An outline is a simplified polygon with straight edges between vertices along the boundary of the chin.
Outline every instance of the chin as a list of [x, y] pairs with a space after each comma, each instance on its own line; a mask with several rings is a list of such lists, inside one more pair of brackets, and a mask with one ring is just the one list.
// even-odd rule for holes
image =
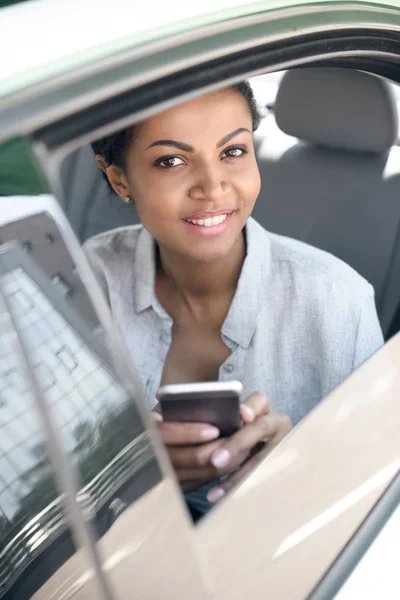
[[224, 244], [218, 248], [214, 246], [213, 248], [193, 248], [188, 252], [183, 253], [186, 259], [194, 264], [212, 264], [226, 257], [232, 249], [232, 245], [228, 246]]

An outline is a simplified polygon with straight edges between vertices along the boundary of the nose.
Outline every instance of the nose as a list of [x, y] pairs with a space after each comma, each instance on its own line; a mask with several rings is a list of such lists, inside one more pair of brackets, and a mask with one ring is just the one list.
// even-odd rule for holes
[[202, 200], [214, 202], [219, 200], [225, 196], [228, 191], [230, 186], [229, 182], [224, 179], [220, 169], [217, 166], [209, 164], [198, 170], [196, 179], [189, 191], [189, 196], [195, 200]]

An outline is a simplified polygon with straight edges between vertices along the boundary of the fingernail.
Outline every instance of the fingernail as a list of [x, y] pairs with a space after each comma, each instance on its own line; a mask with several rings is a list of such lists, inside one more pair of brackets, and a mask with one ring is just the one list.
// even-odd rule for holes
[[255, 418], [255, 414], [254, 410], [250, 407], [244, 404], [242, 404], [241, 407], [241, 412], [245, 414], [248, 418], [253, 419]]
[[208, 492], [207, 496], [207, 500], [211, 503], [215, 503], [219, 501], [220, 499], [224, 497], [225, 493], [225, 491], [221, 488], [213, 488]]
[[201, 434], [202, 439], [207, 440], [212, 440], [218, 438], [220, 434], [220, 432], [218, 428], [211, 426], [206, 428], [202, 429]]
[[211, 458], [211, 463], [217, 468], [222, 468], [228, 465], [229, 462], [231, 458], [231, 456], [228, 450], [224, 449], [217, 449], [213, 454]]

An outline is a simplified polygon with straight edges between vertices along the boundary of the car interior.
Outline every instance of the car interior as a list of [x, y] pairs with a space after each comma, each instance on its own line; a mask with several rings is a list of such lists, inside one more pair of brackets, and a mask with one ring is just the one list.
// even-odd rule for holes
[[327, 251], [342, 259], [367, 279], [375, 289], [377, 308], [386, 336], [398, 303], [398, 289], [388, 285], [400, 270], [395, 258], [400, 222], [400, 206], [398, 202], [400, 187], [400, 149], [398, 145], [398, 121], [396, 101], [391, 86], [383, 79], [358, 71], [335, 68], [308, 68], [288, 71], [281, 80], [272, 115], [268, 117], [268, 126], [259, 141], [258, 156], [262, 181], [261, 193], [254, 211], [255, 218], [271, 231], [296, 238]]
[[[261, 191], [253, 215], [265, 228], [275, 233], [292, 237], [328, 251], [346, 262], [367, 279], [375, 289], [377, 309], [386, 340], [400, 329], [398, 310], [400, 278], [400, 206], [398, 199], [400, 188], [400, 169], [399, 124], [395, 85], [380, 77], [352, 69], [329, 67], [305, 67], [256, 77], [252, 81], [258, 102], [265, 107], [266, 114], [254, 137], [262, 182]], [[104, 180], [94, 161], [92, 149], [87, 146], [70, 155], [63, 163], [61, 178], [66, 212], [75, 231], [82, 242], [89, 237], [104, 230], [139, 222], [135, 208], [121, 203]]]

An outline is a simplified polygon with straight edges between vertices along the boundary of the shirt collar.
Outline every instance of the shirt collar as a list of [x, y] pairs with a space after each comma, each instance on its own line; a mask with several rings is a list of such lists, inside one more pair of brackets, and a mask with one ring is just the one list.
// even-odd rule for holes
[[[266, 297], [267, 289], [267, 280], [270, 267], [271, 255], [270, 239], [268, 234], [253, 218], [249, 218], [245, 226], [247, 247], [246, 257], [243, 265], [238, 284], [230, 309], [222, 327], [222, 333], [234, 343], [247, 348], [250, 344], [256, 327], [258, 315], [262, 304]], [[155, 295], [155, 276], [156, 272], [155, 257], [155, 241], [146, 229], [142, 228], [139, 235], [136, 249], [134, 265], [135, 283], [135, 307], [137, 312], [141, 312], [158, 304]]]
[[139, 234], [136, 249], [134, 263], [135, 289], [135, 310], [139, 313], [153, 306], [155, 299], [155, 283], [156, 267], [155, 246], [154, 239], [147, 230], [143, 227]]
[[247, 252], [240, 276], [236, 292], [227, 316], [222, 327], [222, 334], [238, 345], [247, 348], [250, 344], [256, 327], [260, 309], [267, 296], [267, 282], [271, 259], [271, 248], [269, 235], [253, 218], [249, 218], [246, 224], [246, 232]]

